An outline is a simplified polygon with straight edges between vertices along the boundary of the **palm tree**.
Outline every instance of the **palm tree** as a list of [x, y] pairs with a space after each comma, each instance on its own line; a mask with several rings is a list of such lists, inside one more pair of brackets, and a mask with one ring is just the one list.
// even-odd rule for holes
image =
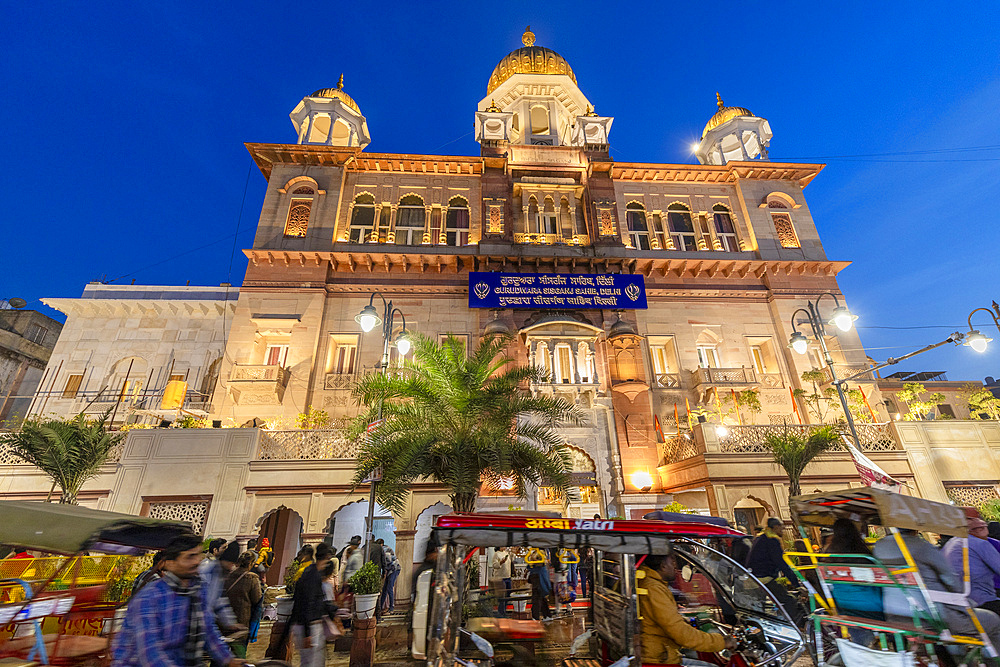
[[76, 504], [78, 494], [84, 483], [98, 474], [100, 469], [107, 461], [113, 448], [125, 438], [125, 432], [112, 433], [107, 430], [106, 423], [110, 410], [97, 419], [86, 419], [83, 413], [70, 420], [26, 420], [19, 431], [7, 434], [0, 439], [0, 444], [4, 445], [16, 456], [42, 470], [61, 490], [60, 503]]
[[440, 344], [422, 336], [417, 339], [413, 360], [387, 374], [375, 373], [362, 377], [352, 388], [355, 399], [368, 410], [357, 419], [358, 432], [380, 417], [384, 420], [362, 439], [354, 482], [360, 484], [379, 467], [383, 477], [377, 488], [377, 500], [389, 509], [402, 510], [412, 484], [424, 478], [447, 486], [454, 511], [474, 512], [482, 483], [500, 489], [502, 483], [510, 484], [524, 498], [529, 484], [552, 486], [562, 493], [569, 493], [569, 452], [555, 428], [563, 424], [582, 425], [584, 413], [561, 398], [531, 395], [527, 385], [547, 379], [544, 370], [531, 366], [518, 366], [505, 352], [513, 336], [488, 335], [468, 356], [463, 342], [450, 336]]
[[766, 435], [764, 444], [772, 455], [775, 463], [785, 471], [789, 479], [789, 497], [801, 495], [800, 478], [807, 465], [818, 455], [832, 448], [839, 442], [840, 434], [836, 427], [831, 424], [813, 429], [807, 434], [786, 427], [782, 433]]

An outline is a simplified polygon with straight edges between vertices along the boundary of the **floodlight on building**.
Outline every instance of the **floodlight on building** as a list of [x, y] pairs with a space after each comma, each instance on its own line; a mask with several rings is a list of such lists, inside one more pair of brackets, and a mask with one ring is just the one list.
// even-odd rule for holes
[[354, 318], [361, 327], [364, 332], [369, 332], [382, 321], [373, 305], [370, 303], [369, 305], [365, 306], [359, 314]]
[[801, 332], [795, 331], [790, 338], [789, 345], [793, 350], [799, 354], [805, 354], [808, 349], [808, 340]]
[[993, 340], [977, 330], [972, 330], [970, 333], [966, 334], [964, 344], [970, 347], [977, 352], [982, 353], [987, 349], [988, 343]]
[[720, 425], [716, 427], [716, 434], [721, 438], [728, 436], [730, 431], [725, 425]]
[[653, 484], [653, 480], [651, 475], [648, 471], [641, 470], [634, 472], [631, 476], [631, 480], [634, 486], [644, 493], [650, 491]]
[[850, 312], [846, 306], [837, 306], [834, 310], [830, 319], [829, 323], [834, 325], [842, 331], [847, 332], [853, 327], [853, 322], [858, 318]]

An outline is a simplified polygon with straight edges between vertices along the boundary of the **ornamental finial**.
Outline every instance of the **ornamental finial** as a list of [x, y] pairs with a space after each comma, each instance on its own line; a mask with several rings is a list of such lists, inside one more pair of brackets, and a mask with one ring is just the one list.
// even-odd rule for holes
[[337, 83], [337, 87], [338, 91], [343, 89], [344, 80], [344, 76], [342, 72]]
[[534, 44], [535, 40], [535, 35], [531, 32], [530, 25], [526, 27], [525, 31], [522, 36], [522, 42], [526, 47], [530, 47]]
[[724, 104], [719, 92], [716, 92], [717, 101], [717, 105], [720, 110], [724, 107]]

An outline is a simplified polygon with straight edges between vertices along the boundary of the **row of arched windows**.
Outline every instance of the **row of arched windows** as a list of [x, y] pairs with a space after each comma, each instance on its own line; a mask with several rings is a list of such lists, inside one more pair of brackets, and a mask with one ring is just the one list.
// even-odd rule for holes
[[[348, 240], [353, 243], [375, 243], [388, 240], [398, 245], [417, 245], [427, 242], [455, 246], [467, 245], [469, 241], [470, 221], [470, 211], [467, 199], [460, 196], [451, 197], [443, 216], [434, 215], [419, 195], [409, 194], [402, 197], [393, 211], [393, 207], [377, 204], [372, 194], [362, 193], [355, 198], [352, 208]], [[392, 212], [396, 212], [393, 224]]]
[[669, 205], [664, 215], [656, 214], [648, 215], [643, 204], [631, 201], [626, 208], [626, 221], [631, 247], [642, 250], [663, 249], [690, 251], [713, 249], [721, 251], [736, 252], [741, 251], [731, 211], [724, 204], [716, 204], [712, 210], [711, 228], [706, 219], [696, 222], [690, 208], [684, 204], [676, 202]]

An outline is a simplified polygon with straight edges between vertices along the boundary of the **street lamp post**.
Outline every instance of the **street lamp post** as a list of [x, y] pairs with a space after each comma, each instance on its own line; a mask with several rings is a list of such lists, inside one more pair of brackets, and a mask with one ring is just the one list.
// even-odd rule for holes
[[833, 360], [825, 342], [826, 332], [825, 324], [820, 315], [819, 303], [824, 296], [829, 296], [835, 300], [835, 307], [831, 316], [827, 323], [836, 325], [838, 329], [845, 332], [851, 329], [856, 316], [852, 315], [846, 306], [842, 305], [835, 294], [828, 292], [822, 294], [814, 301], [807, 301], [807, 308], [800, 308], [791, 315], [792, 334], [789, 345], [793, 350], [800, 354], [805, 354], [808, 349], [808, 340], [805, 335], [798, 331], [795, 318], [798, 313], [804, 313], [816, 339], [820, 344], [831, 380], [836, 389], [852, 436], [856, 445], [860, 450], [861, 445], [842, 384], [837, 378], [833, 364]]
[[[402, 321], [402, 331], [396, 338], [394, 342], [400, 355], [406, 356], [410, 349], [410, 342], [407, 336], [405, 315], [379, 292], [373, 292], [369, 304], [354, 318], [365, 333], [369, 332], [377, 326], [382, 323], [383, 353], [378, 367], [385, 375], [389, 362], [389, 352], [392, 339], [395, 315], [399, 315]], [[374, 537], [373, 532], [374, 511], [376, 499], [376, 486], [381, 477], [380, 472], [374, 470], [370, 477], [370, 485], [369, 506], [366, 521], [365, 562], [369, 558]], [[383, 316], [379, 317], [378, 313], [373, 304], [376, 294], [383, 302]], [[379, 404], [377, 423], [382, 420], [382, 403]]]
[[989, 342], [993, 340], [986, 336], [979, 331], [973, 328], [972, 321], [972, 316], [981, 311], [989, 314], [1000, 333], [1000, 305], [995, 300], [992, 304], [992, 310], [988, 308], [982, 307], [974, 309], [968, 317], [969, 333], [965, 334], [965, 343], [978, 353], [985, 352]]

